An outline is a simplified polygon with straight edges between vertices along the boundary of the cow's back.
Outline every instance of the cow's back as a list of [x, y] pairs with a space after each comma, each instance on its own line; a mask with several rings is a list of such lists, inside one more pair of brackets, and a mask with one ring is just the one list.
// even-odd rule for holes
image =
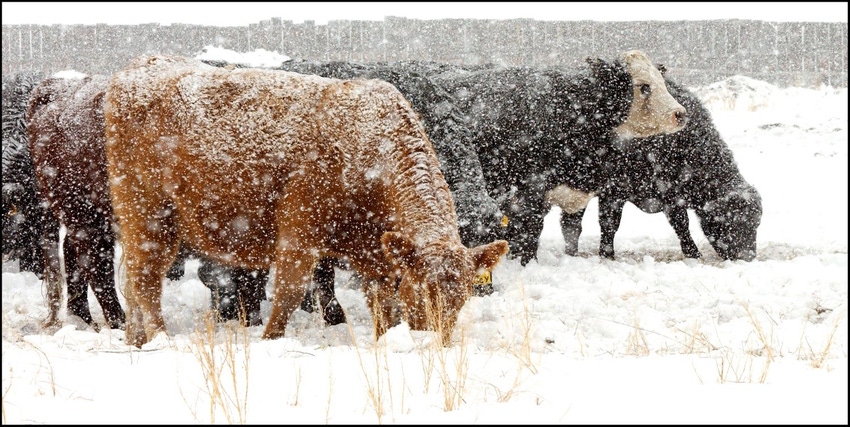
[[111, 221], [112, 212], [110, 203], [104, 146], [105, 142], [102, 104], [108, 81], [106, 76], [94, 75], [79, 79], [49, 78], [34, 90], [29, 115], [32, 155], [37, 164], [36, 170], [45, 187], [50, 189], [49, 198], [63, 221], [75, 224], [98, 223]]
[[[383, 203], [371, 194], [388, 194], [383, 191], [393, 177], [384, 166], [396, 162], [398, 144], [375, 144], [375, 141], [399, 141], [414, 126], [419, 137], [428, 139], [404, 97], [392, 85], [375, 80], [344, 81], [275, 70], [249, 69], [222, 69], [180, 58], [156, 57], [139, 60], [113, 76], [105, 107], [109, 139], [107, 147], [113, 179], [130, 170], [144, 171], [139, 183], [145, 194], [163, 210], [176, 210], [182, 239], [219, 259], [236, 258], [249, 260], [248, 267], [257, 268], [268, 265], [278, 233], [278, 219], [295, 206], [329, 210], [313, 216], [331, 221], [334, 215], [344, 215], [354, 210], [369, 211], [365, 203]], [[340, 213], [329, 212], [337, 206], [323, 199], [348, 194], [353, 196], [335, 203], [344, 207]], [[119, 193], [112, 196], [118, 204], [135, 202]]]
[[[105, 105], [105, 117], [109, 128], [107, 145], [109, 165], [113, 179], [120, 178], [125, 171], [142, 171], [144, 177], [138, 181], [150, 205], [163, 210], [176, 210], [181, 236], [192, 246], [201, 248], [220, 260], [235, 256], [249, 260], [248, 265], [255, 267], [265, 266], [269, 262], [275, 239], [275, 213], [284, 183], [292, 172], [307, 167], [311, 148], [315, 146], [315, 127], [311, 115], [315, 108], [315, 97], [305, 95], [329, 84], [330, 80], [318, 78], [293, 78], [294, 74], [250, 69], [224, 70], [180, 58], [153, 57], [139, 59], [126, 69], [113, 75]], [[113, 197], [116, 204], [134, 202], [119, 191]]]

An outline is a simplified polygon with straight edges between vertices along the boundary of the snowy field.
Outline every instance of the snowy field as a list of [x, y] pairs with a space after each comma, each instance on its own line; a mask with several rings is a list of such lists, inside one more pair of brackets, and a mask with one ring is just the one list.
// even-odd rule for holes
[[[262, 327], [212, 326], [204, 320], [209, 308], [209, 290], [197, 279], [197, 264], [190, 264], [183, 279], [164, 286], [163, 312], [171, 338], [150, 342], [140, 350], [123, 344], [124, 331], [88, 330], [70, 318], [63, 329], [49, 333], [38, 327], [47, 314], [42, 284], [32, 273], [19, 273], [15, 262], [2, 263], [2, 423], [275, 423], [551, 423], [638, 424], [653, 423], [846, 424], [848, 420], [848, 195], [848, 89], [782, 89], [740, 76], [695, 90], [705, 102], [746, 179], [762, 193], [764, 212], [758, 235], [758, 256], [753, 262], [723, 261], [714, 253], [691, 213], [691, 230], [704, 258], [684, 260], [678, 240], [662, 214], [646, 214], [627, 204], [616, 240], [616, 261], [596, 256], [600, 236], [595, 198], [587, 209], [577, 258], [564, 255], [556, 208], [547, 217], [537, 261], [522, 268], [517, 260], [506, 259], [493, 271], [495, 294], [471, 299], [465, 306], [450, 348], [435, 347], [430, 333], [411, 332], [402, 323], [375, 344], [365, 298], [347, 272], [337, 271], [337, 294], [350, 323], [327, 328], [316, 314], [294, 312], [284, 339], [261, 341]], [[270, 302], [262, 303], [263, 317], [269, 317]], [[102, 322], [101, 310], [95, 303], [92, 314]]]

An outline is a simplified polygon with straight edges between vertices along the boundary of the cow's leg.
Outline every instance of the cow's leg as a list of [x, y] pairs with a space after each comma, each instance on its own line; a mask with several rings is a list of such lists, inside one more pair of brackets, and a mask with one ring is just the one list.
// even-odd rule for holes
[[601, 232], [601, 236], [599, 250], [599, 256], [611, 259], [614, 259], [614, 241], [615, 235], [620, 225], [625, 200], [620, 200], [615, 197], [600, 195], [598, 200], [599, 204], [599, 221]]
[[689, 230], [689, 219], [687, 213], [687, 209], [682, 207], [666, 205], [664, 208], [664, 213], [680, 241], [680, 245], [686, 258], [699, 258], [701, 255], [693, 239]]
[[166, 275], [166, 278], [172, 281], [178, 281], [184, 276], [185, 272], [185, 265], [186, 261], [194, 255], [193, 252], [184, 245], [181, 245], [176, 259], [170, 268]]
[[[155, 337], [157, 333], [166, 331], [161, 309], [162, 286], [166, 274], [176, 257], [179, 241], [170, 204], [148, 193], [128, 191], [124, 192], [127, 188], [122, 185], [117, 191], [117, 200], [128, 200], [134, 202], [129, 204], [115, 203], [115, 212], [120, 221], [121, 233], [121, 243], [123, 247], [127, 281], [125, 288], [125, 296], [127, 303], [127, 311], [125, 335], [127, 343], [139, 347]], [[113, 198], [117, 187], [113, 187]]]
[[308, 312], [313, 312], [317, 304], [322, 310], [323, 319], [327, 325], [334, 325], [346, 322], [346, 318], [341, 306], [335, 296], [335, 274], [334, 267], [337, 263], [336, 258], [322, 257], [319, 261], [314, 269], [313, 276], [313, 288], [307, 290], [300, 308]]
[[83, 251], [77, 255], [87, 256], [89, 264], [82, 269], [86, 274], [86, 279], [101, 307], [108, 326], [112, 329], [124, 329], [125, 323], [125, 314], [119, 302], [118, 296], [115, 285], [115, 272], [114, 267], [115, 245], [114, 234], [112, 234], [110, 221], [103, 217], [101, 224], [90, 228], [87, 240], [78, 245], [78, 249]]
[[[21, 232], [19, 243], [23, 246], [20, 251], [19, 266], [21, 271], [33, 271], [40, 280], [45, 280], [45, 261], [44, 252], [41, 244], [39, 243], [43, 234], [47, 237], [46, 230], [50, 227], [55, 227], [56, 232], [55, 237], [55, 245], [58, 245], [58, 224], [55, 220], [49, 221], [44, 217], [45, 213], [45, 208], [40, 205], [36, 198], [37, 197], [34, 193], [25, 195], [23, 200], [18, 205], [26, 219], [26, 223]], [[58, 297], [58, 307], [61, 308], [62, 290], [60, 285]], [[4, 239], [9, 236], [4, 235]]]
[[270, 317], [263, 334], [263, 339], [276, 339], [284, 336], [286, 326], [291, 315], [298, 307], [302, 300], [307, 289], [312, 276], [312, 268], [316, 260], [314, 255], [303, 245], [299, 244], [298, 234], [294, 232], [278, 241], [291, 243], [278, 243], [275, 265], [276, 270], [273, 302]]
[[237, 301], [240, 311], [239, 318], [244, 326], [259, 326], [263, 323], [260, 314], [260, 304], [266, 297], [265, 289], [268, 277], [268, 269], [252, 270], [240, 268], [235, 268], [231, 275], [234, 281], [238, 292]]
[[367, 304], [371, 310], [376, 340], [385, 334], [388, 329], [396, 325], [401, 320], [401, 313], [397, 297], [397, 290], [394, 279], [386, 278], [364, 277], [362, 280], [364, 293], [367, 299]]
[[321, 266], [321, 272], [320, 277], [313, 279], [317, 280], [317, 285], [316, 289], [319, 305], [322, 309], [323, 319], [327, 325], [334, 325], [346, 322], [346, 316], [341, 306], [335, 296], [335, 276], [334, 267], [337, 263], [336, 259], [329, 258], [325, 258], [317, 265]]
[[579, 239], [582, 231], [582, 220], [586, 209], [582, 209], [574, 213], [570, 213], [566, 211], [562, 210], [560, 218], [560, 224], [565, 243], [565, 254], [572, 256], [575, 256], [578, 252]]
[[98, 329], [92, 318], [88, 301], [88, 288], [86, 284], [85, 269], [81, 266], [80, 259], [81, 250], [78, 239], [72, 237], [77, 230], [69, 228], [63, 244], [63, 249], [65, 265], [67, 296], [67, 314], [79, 317], [87, 324]]
[[213, 260], [204, 258], [198, 271], [199, 279], [210, 289], [211, 295], [211, 310], [215, 315], [218, 322], [238, 319], [238, 311], [237, 284], [234, 277], [236, 269], [232, 267], [224, 266]]
[[46, 296], [48, 308], [48, 317], [43, 323], [43, 327], [47, 328], [51, 328], [59, 325], [59, 312], [62, 306], [63, 290], [61, 269], [59, 251], [59, 224], [57, 219], [48, 210], [39, 214], [43, 225], [43, 233], [39, 240], [40, 251], [43, 257], [43, 282], [46, 288]]
[[543, 229], [545, 214], [550, 206], [545, 202], [544, 191], [524, 188], [517, 191], [518, 196], [512, 209], [507, 228], [507, 239], [511, 247], [510, 254], [515, 257], [520, 257], [520, 261], [523, 266], [532, 260], [536, 259], [540, 234]]

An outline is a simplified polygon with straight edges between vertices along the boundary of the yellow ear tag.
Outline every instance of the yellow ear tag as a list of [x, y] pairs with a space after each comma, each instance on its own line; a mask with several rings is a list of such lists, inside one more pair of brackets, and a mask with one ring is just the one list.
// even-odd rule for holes
[[501, 220], [501, 227], [507, 227], [509, 223], [509, 218], [505, 215], [504, 214]]
[[473, 281], [473, 285], [491, 285], [492, 281], [491, 272], [486, 270], [484, 270], [475, 277]]
[[478, 274], [477, 274], [473, 280], [473, 294], [476, 296], [481, 296], [481, 297], [490, 295], [494, 292], [494, 288], [492, 282], [491, 271], [485, 270]]

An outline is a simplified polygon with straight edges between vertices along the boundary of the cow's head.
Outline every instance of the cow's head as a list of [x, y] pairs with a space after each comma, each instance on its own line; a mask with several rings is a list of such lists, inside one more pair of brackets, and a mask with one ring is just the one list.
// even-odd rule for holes
[[508, 251], [508, 242], [501, 240], [469, 249], [461, 245], [442, 242], [421, 246], [397, 232], [386, 232], [382, 238], [382, 244], [385, 254], [395, 267], [400, 280], [398, 284], [398, 294], [402, 307], [404, 318], [412, 330], [432, 330], [440, 333], [444, 346], [449, 343], [453, 329], [461, 309], [473, 292], [473, 281], [477, 273], [483, 270], [491, 270]]
[[696, 210], [704, 233], [714, 249], [722, 259], [751, 261], [757, 256], [757, 229], [760, 224], [762, 213], [762, 204], [760, 195], [755, 188], [747, 184], [743, 184], [718, 199], [707, 202], [700, 208]]
[[673, 98], [668, 91], [662, 72], [664, 67], [659, 67], [652, 63], [643, 51], [633, 50], [624, 53], [622, 59], [627, 66], [633, 82], [633, 100], [626, 120], [614, 130], [621, 140], [672, 133], [683, 129], [687, 119], [687, 110]]

